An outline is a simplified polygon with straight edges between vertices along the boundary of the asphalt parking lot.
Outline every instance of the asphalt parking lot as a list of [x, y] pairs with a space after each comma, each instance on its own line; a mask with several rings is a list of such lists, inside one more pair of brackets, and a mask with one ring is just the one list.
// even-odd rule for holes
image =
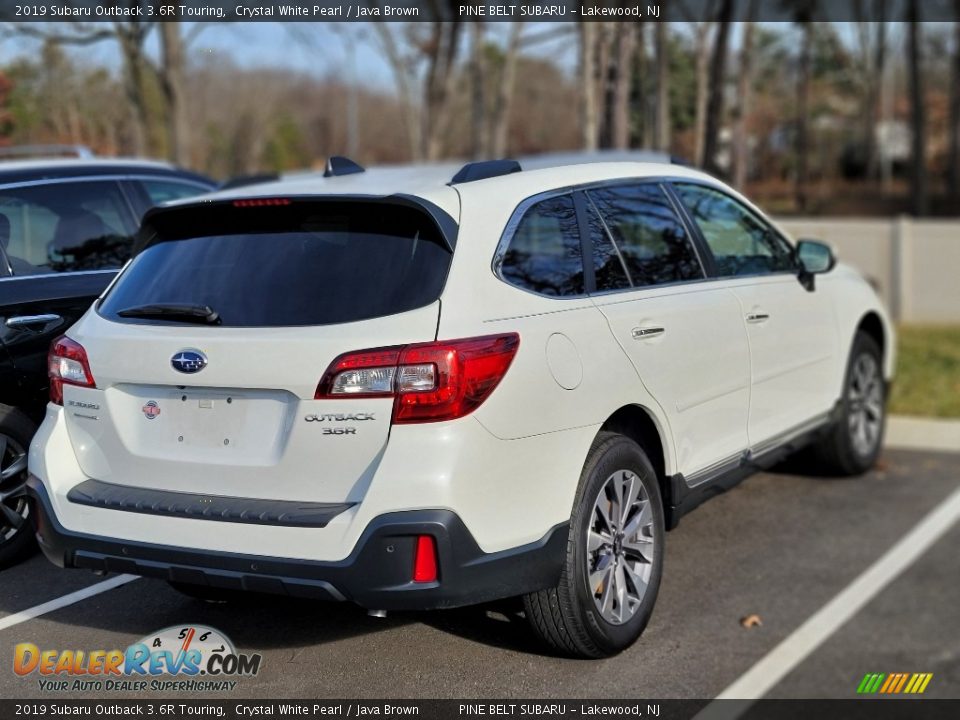
[[[263, 665], [258, 677], [244, 679], [229, 697], [314, 698], [704, 698], [714, 698], [845, 588], [960, 487], [960, 454], [887, 451], [876, 471], [854, 480], [817, 477], [802, 459], [749, 479], [736, 489], [701, 506], [668, 535], [664, 579], [653, 620], [639, 643], [621, 656], [603, 661], [577, 661], [548, 656], [536, 643], [514, 603], [434, 613], [402, 613], [379, 620], [350, 605], [316, 604], [262, 596], [238, 603], [210, 604], [185, 598], [160, 581], [141, 579], [0, 631], [0, 698], [45, 698], [34, 675], [21, 679], [10, 670], [15, 643], [32, 642], [42, 648], [119, 649], [158, 629], [178, 624], [201, 623], [223, 630], [242, 651], [263, 653]], [[768, 698], [852, 698], [866, 672], [933, 672], [925, 697], [960, 699], [960, 525], [956, 524], [768, 691]], [[0, 619], [104, 580], [86, 572], [60, 570], [40, 556], [0, 573]], [[763, 624], [747, 629], [739, 620], [755, 613]], [[81, 698], [84, 694], [60, 694], [60, 698]]]

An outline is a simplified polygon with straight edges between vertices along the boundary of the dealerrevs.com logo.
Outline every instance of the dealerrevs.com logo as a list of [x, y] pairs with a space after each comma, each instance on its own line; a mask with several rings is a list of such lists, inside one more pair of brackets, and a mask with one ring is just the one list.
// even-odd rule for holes
[[36, 676], [41, 691], [119, 691], [123, 692], [162, 691], [193, 691], [197, 692], [232, 691], [238, 683], [237, 678], [258, 675], [262, 660], [262, 655], [239, 653], [226, 635], [216, 629], [199, 625], [169, 627], [149, 635], [121, 650], [42, 649], [32, 642], [18, 643], [14, 649], [13, 671], [21, 677]]

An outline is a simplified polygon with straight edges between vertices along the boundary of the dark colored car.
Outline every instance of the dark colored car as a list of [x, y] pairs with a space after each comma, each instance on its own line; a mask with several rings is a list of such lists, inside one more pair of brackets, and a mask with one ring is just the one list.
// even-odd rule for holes
[[47, 352], [52, 339], [70, 327], [103, 291], [129, 257], [133, 236], [145, 211], [158, 203], [208, 192], [216, 186], [210, 179], [160, 163], [134, 160], [98, 159], [45, 160], [0, 162], [0, 568], [30, 551], [35, 541], [26, 521], [30, 510], [23, 495], [29, 443], [44, 413], [48, 393]]

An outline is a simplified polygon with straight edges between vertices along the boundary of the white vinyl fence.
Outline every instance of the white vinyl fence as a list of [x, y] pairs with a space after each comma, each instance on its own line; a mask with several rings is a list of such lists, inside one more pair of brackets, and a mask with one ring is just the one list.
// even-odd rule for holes
[[960, 220], [919, 220], [907, 217], [892, 219], [822, 218], [799, 218], [779, 219], [778, 224], [796, 239], [817, 239], [831, 245], [840, 260], [860, 269], [878, 288], [894, 319], [904, 323], [960, 324]]

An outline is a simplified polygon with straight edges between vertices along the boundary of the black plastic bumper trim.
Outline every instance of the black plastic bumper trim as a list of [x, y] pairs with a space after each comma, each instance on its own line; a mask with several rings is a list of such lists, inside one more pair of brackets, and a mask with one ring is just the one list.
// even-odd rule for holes
[[323, 528], [335, 517], [352, 507], [354, 503], [325, 503], [272, 500], [168, 491], [119, 485], [89, 478], [70, 490], [66, 498], [73, 503], [121, 511], [227, 522], [285, 526]]
[[[130, 541], [65, 530], [57, 518], [44, 484], [32, 475], [26, 481], [40, 545], [47, 558], [59, 566], [140, 575], [193, 584], [330, 600], [350, 600], [368, 609], [419, 610], [465, 606], [518, 595], [557, 586], [566, 555], [569, 523], [558, 524], [536, 542], [494, 553], [484, 553], [460, 518], [450, 510], [421, 510], [390, 513], [375, 517], [363, 532], [352, 553], [343, 561], [323, 562], [194, 549]], [[416, 537], [431, 534], [437, 542], [439, 582], [413, 583], [412, 575]]]

